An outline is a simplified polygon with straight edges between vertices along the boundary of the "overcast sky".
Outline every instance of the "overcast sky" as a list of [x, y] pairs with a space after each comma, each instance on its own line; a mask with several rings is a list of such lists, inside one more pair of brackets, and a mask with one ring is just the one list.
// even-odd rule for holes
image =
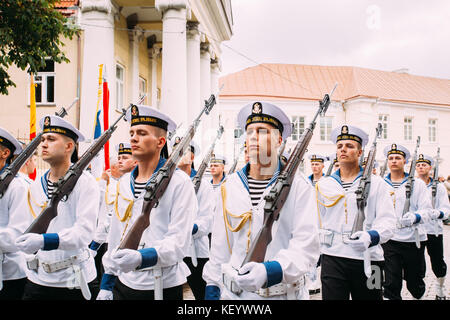
[[450, 0], [375, 0], [371, 1], [361, 0], [232, 0], [234, 22], [233, 35], [230, 41], [222, 42], [222, 76], [261, 63], [284, 63], [337, 66], [356, 66], [388, 71], [405, 68], [412, 74], [450, 79]]

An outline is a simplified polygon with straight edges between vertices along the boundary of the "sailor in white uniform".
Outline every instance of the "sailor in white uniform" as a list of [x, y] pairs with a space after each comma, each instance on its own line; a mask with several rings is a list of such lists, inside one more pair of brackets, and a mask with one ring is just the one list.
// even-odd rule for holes
[[[323, 300], [348, 300], [351, 295], [352, 300], [382, 300], [382, 284], [383, 252], [380, 244], [384, 243], [392, 237], [395, 224], [394, 209], [390, 199], [387, 187], [381, 178], [371, 175], [370, 180], [370, 191], [368, 195], [363, 230], [352, 234], [353, 225], [358, 211], [355, 191], [359, 185], [363, 171], [359, 164], [362, 148], [368, 143], [368, 134], [356, 127], [348, 125], [343, 125], [334, 129], [331, 134], [332, 140], [336, 144], [337, 154], [337, 159], [340, 165], [339, 169], [328, 177], [320, 179], [315, 186], [320, 225], [321, 239], [321, 272], [322, 294]], [[363, 259], [365, 250], [369, 250], [372, 273], [375, 284], [369, 287], [367, 283], [368, 279], [364, 269]]]
[[95, 262], [97, 273], [95, 284], [96, 291], [98, 292], [104, 271], [102, 263], [102, 258], [107, 249], [107, 238], [113, 213], [113, 206], [115, 198], [117, 186], [117, 182], [120, 177], [125, 174], [132, 171], [137, 164], [136, 160], [132, 157], [131, 146], [129, 142], [121, 142], [114, 147], [118, 156], [111, 161], [111, 168], [103, 173], [100, 180], [98, 181], [100, 189], [100, 205], [96, 228], [93, 239], [89, 246], [91, 252], [95, 258]]
[[164, 147], [167, 151], [166, 140], [167, 132], [175, 129], [176, 125], [169, 117], [157, 110], [148, 106], [138, 105], [131, 108], [126, 115], [126, 119], [130, 126], [130, 140], [133, 157], [138, 161], [137, 167], [120, 178], [113, 206], [114, 211], [108, 236], [108, 250], [102, 259], [105, 271], [97, 300], [152, 299], [183, 299], [182, 285], [186, 282], [190, 272], [183, 259], [189, 248], [195, 216], [198, 209], [194, 188], [189, 176], [181, 170], [175, 170], [166, 190], [160, 199], [157, 207], [152, 209], [150, 217], [150, 225], [143, 233], [138, 250], [117, 249], [121, 242], [136, 220], [142, 213], [146, 185], [164, 164], [166, 159], [160, 155]]
[[226, 157], [220, 154], [214, 154], [214, 155], [210, 160], [210, 171], [212, 176], [211, 183], [213, 187], [214, 190], [217, 190], [220, 185], [224, 180], [226, 176], [225, 172], [224, 172], [227, 161]]
[[310, 161], [312, 173], [308, 178], [313, 186], [314, 187], [318, 180], [320, 180], [324, 175], [323, 171], [324, 167], [324, 162], [326, 161], [327, 157], [320, 155], [316, 154], [312, 154], [308, 156], [308, 157]]
[[[186, 256], [183, 260], [190, 269], [191, 275], [188, 276], [187, 281], [196, 300], [204, 300], [206, 283], [202, 277], [203, 267], [208, 260], [209, 254], [209, 243], [208, 234], [211, 232], [213, 219], [214, 210], [216, 203], [216, 197], [212, 186], [206, 178], [202, 178], [197, 194], [198, 210], [195, 217], [192, 232], [191, 244]], [[178, 168], [186, 173], [192, 179], [196, 176], [197, 172], [194, 167], [195, 156], [200, 155], [200, 149], [197, 143], [193, 139], [190, 144], [190, 148], [186, 150], [185, 154], [178, 164]]]
[[[23, 294], [23, 290], [26, 282], [25, 263], [25, 259], [23, 253], [19, 251], [15, 245], [15, 241], [26, 229], [32, 221], [26, 205], [26, 197], [27, 187], [17, 174], [10, 183], [5, 193], [0, 199], [0, 300], [20, 300]], [[22, 151], [22, 145], [9, 132], [0, 127], [0, 175], [10, 163], [12, 157]]]
[[287, 139], [291, 133], [291, 124], [287, 115], [277, 106], [264, 102], [256, 102], [243, 107], [238, 115], [239, 126], [247, 132], [246, 140], [250, 161], [240, 170], [228, 176], [221, 185], [220, 196], [214, 219], [210, 257], [203, 271], [203, 277], [207, 283], [205, 299], [305, 299], [309, 298], [305, 285], [305, 276], [312, 265], [316, 263], [319, 256], [318, 228], [317, 217], [311, 214], [316, 208], [313, 189], [303, 176], [296, 174], [278, 220], [274, 222], [272, 230], [272, 240], [267, 248], [264, 263], [252, 262], [242, 265], [251, 244], [263, 225], [264, 208], [265, 202], [264, 198], [280, 173], [280, 161], [278, 151], [283, 139]]
[[[445, 278], [447, 269], [447, 266], [444, 260], [443, 247], [443, 220], [448, 219], [450, 212], [450, 205], [449, 200], [445, 186], [436, 180], [436, 193], [433, 205], [433, 178], [429, 177], [435, 163], [434, 158], [428, 155], [420, 154], [419, 155], [416, 166], [416, 170], [418, 177], [424, 181], [427, 186], [428, 195], [432, 201], [433, 209], [437, 211], [434, 219], [423, 225], [427, 234], [427, 240], [421, 244], [427, 248], [428, 254], [430, 258], [431, 266], [433, 272], [436, 277], [436, 300], [446, 300]], [[423, 273], [424, 277], [426, 269], [424, 267]]]
[[383, 246], [385, 261], [385, 271], [384, 298], [391, 300], [402, 300], [401, 292], [403, 280], [406, 281], [407, 289], [415, 299], [420, 299], [424, 295], [426, 287], [425, 286], [423, 271], [425, 261], [424, 254], [424, 246], [419, 245], [419, 249], [416, 242], [427, 241], [427, 235], [424, 227], [424, 223], [431, 220], [433, 215], [431, 201], [425, 184], [422, 180], [415, 178], [412, 187], [413, 191], [410, 197], [410, 210], [403, 215], [406, 197], [406, 186], [408, 178], [408, 173], [404, 172], [404, 167], [410, 157], [410, 153], [405, 147], [395, 143], [393, 143], [385, 147], [384, 154], [388, 161], [388, 167], [390, 172], [384, 179], [386, 185], [388, 186], [392, 202], [394, 206], [397, 223], [397, 227], [394, 230], [394, 236], [387, 242]]
[[[28, 281], [25, 287], [24, 300], [71, 299], [90, 299], [91, 295], [88, 283], [92, 282], [96, 275], [94, 260], [89, 251], [88, 246], [92, 238], [98, 213], [99, 189], [94, 177], [87, 172], [83, 172], [71, 193], [59, 203], [57, 210], [58, 214], [50, 223], [45, 234], [26, 233], [17, 239], [16, 244], [20, 250], [33, 256], [27, 262], [27, 273]], [[64, 119], [53, 115], [47, 115], [40, 120], [40, 126], [43, 131], [41, 143], [42, 155], [43, 160], [50, 164], [50, 168], [42, 177], [31, 184], [27, 199], [29, 209], [27, 213], [35, 218], [45, 208], [52, 196], [57, 181], [65, 175], [71, 164], [75, 151], [76, 143], [84, 140], [84, 136], [77, 129]]]

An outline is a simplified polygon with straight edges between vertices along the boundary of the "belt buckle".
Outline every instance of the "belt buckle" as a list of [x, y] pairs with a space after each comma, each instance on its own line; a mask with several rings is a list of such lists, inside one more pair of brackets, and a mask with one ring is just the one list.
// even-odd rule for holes
[[42, 262], [41, 265], [44, 271], [48, 273], [51, 273], [53, 269], [52, 268], [50, 264], [48, 263]]
[[269, 288], [270, 287], [265, 287], [267, 288], [261, 288], [257, 291], [258, 295], [260, 295], [262, 297], [266, 298], [270, 297]]

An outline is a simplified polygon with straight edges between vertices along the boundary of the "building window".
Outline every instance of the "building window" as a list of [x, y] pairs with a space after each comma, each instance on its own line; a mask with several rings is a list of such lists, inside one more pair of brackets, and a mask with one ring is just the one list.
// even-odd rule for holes
[[[143, 96], [147, 93], [147, 83], [145, 79], [141, 77], [139, 77], [139, 98]], [[148, 98], [147, 96], [145, 101], [147, 101], [147, 97]]]
[[55, 66], [54, 61], [50, 60], [51, 59], [46, 59], [46, 63], [44, 67], [39, 70], [34, 76], [34, 83], [36, 84], [35, 91], [36, 104], [47, 104], [55, 102], [54, 95], [55, 97]]
[[437, 130], [437, 119], [429, 119], [428, 122], [428, 138], [429, 142], [437, 142], [436, 136]]
[[404, 117], [404, 140], [407, 141], [412, 141], [412, 117]]
[[302, 116], [293, 116], [292, 119], [292, 136], [291, 134], [292, 141], [298, 141], [303, 133], [305, 129], [305, 118]]
[[124, 69], [125, 68], [118, 64], [116, 66], [116, 108], [117, 110], [121, 110], [124, 105], [123, 101], [124, 95]]
[[382, 130], [381, 137], [383, 139], [388, 139], [388, 128], [387, 130], [388, 124], [388, 115], [381, 115], [383, 114], [379, 115], [379, 124], [380, 122], [382, 126]]
[[321, 117], [320, 120], [320, 140], [323, 141], [331, 141], [332, 121], [332, 117]]

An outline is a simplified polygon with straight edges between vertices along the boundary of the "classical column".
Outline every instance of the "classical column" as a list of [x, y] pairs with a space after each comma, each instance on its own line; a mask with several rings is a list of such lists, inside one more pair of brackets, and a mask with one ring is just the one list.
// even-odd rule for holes
[[[80, 21], [84, 36], [83, 57], [80, 100], [81, 104], [80, 117], [80, 130], [86, 137], [88, 141], [79, 145], [80, 153], [86, 150], [93, 138], [94, 128], [94, 123], [96, 114], [98, 95], [99, 64], [103, 64], [103, 74], [107, 74], [110, 90], [110, 96], [112, 101], [115, 95], [114, 84], [115, 69], [114, 50], [114, 17], [115, 9], [112, 5], [110, 0], [83, 0], [80, 2], [81, 12], [81, 19]], [[98, 108], [102, 108], [101, 101]], [[110, 106], [114, 104], [111, 102]]]
[[188, 22], [187, 25], [187, 87], [188, 101], [189, 119], [193, 120], [199, 113], [201, 109], [200, 82], [200, 34], [198, 28], [198, 22]]
[[187, 49], [186, 36], [186, 27], [188, 3], [187, 0], [155, 0], [155, 7], [162, 13], [163, 28], [162, 45], [162, 66], [161, 105], [161, 110], [166, 113], [178, 124], [182, 122], [188, 124], [187, 99], [187, 66], [186, 53]]
[[[223, 117], [220, 109], [219, 90], [219, 80], [221, 69], [221, 63], [218, 57], [214, 56], [210, 61], [210, 88], [211, 94], [217, 95], [216, 100], [216, 105], [211, 114], [210, 121], [210, 126], [213, 128], [219, 128], [219, 118]], [[225, 133], [221, 141], [217, 144], [222, 146], [222, 149], [225, 141]], [[222, 125], [224, 125], [222, 118]]]
[[129, 84], [128, 82], [129, 94], [129, 99], [128, 99], [130, 103], [136, 103], [139, 98], [139, 44], [143, 37], [143, 30], [136, 25], [133, 29], [128, 31], [129, 39], [129, 71], [128, 76]]
[[158, 60], [160, 56], [161, 50], [162, 49], [155, 44], [151, 47], [153, 48], [148, 49], [148, 54], [150, 61], [151, 67], [149, 71], [150, 91], [150, 96], [147, 100], [151, 106], [156, 107], [154, 108], [159, 108], [158, 102], [157, 91], [157, 84]]

